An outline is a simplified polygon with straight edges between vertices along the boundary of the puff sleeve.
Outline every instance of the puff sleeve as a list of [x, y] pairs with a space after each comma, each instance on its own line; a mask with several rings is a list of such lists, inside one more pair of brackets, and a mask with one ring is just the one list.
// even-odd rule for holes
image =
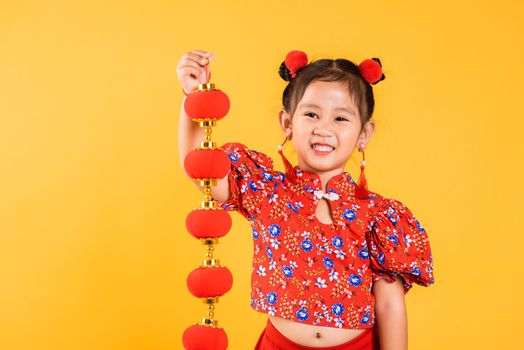
[[266, 197], [268, 182], [273, 180], [273, 160], [268, 156], [263, 153], [250, 149], [242, 143], [227, 143], [219, 147], [226, 152], [231, 161], [231, 169], [227, 176], [231, 195], [229, 199], [225, 201], [216, 200], [219, 206], [228, 211], [235, 210], [248, 219], [252, 219], [258, 212], [262, 203]]
[[409, 291], [414, 283], [424, 286], [428, 286], [435, 283], [433, 275], [433, 259], [428, 236], [425, 230], [409, 209], [401, 202], [391, 198], [381, 197], [371, 216], [371, 221], [367, 238], [369, 250], [370, 263], [373, 274], [373, 282], [383, 278], [391, 282], [399, 275], [403, 283], [404, 295]]

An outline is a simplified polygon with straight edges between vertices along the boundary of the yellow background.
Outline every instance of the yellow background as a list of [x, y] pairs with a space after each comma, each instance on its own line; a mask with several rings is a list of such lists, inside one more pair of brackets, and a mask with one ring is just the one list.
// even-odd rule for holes
[[[185, 277], [200, 261], [204, 248], [185, 231], [185, 215], [201, 201], [201, 195], [185, 176], [178, 159], [177, 128], [182, 95], [176, 74], [176, 65], [183, 53], [196, 48], [215, 52], [211, 79], [231, 97], [231, 111], [214, 132], [217, 142], [240, 141], [275, 158], [276, 169], [284, 169], [275, 148], [282, 138], [276, 119], [284, 83], [276, 72], [288, 50], [304, 49], [311, 59], [345, 57], [357, 62], [374, 56], [382, 59], [386, 79], [375, 86], [377, 132], [367, 150], [367, 177], [372, 190], [406, 203], [428, 231], [433, 252], [436, 284], [428, 288], [414, 286], [407, 296], [410, 349], [516, 349], [521, 344], [523, 230], [521, 225], [523, 92], [523, 5], [517, 1], [440, 1], [436, 2], [350, 1], [266, 1], [256, 4], [238, 1], [150, 1], [1, 1], [0, 14], [0, 348], [8, 350], [31, 349], [181, 349], [182, 330], [202, 317], [206, 308], [186, 290]], [[234, 273], [235, 285], [217, 306], [217, 317], [229, 336], [231, 349], [251, 349], [266, 321], [265, 315], [250, 310], [249, 284], [252, 247], [250, 225], [237, 213], [233, 213], [234, 229], [218, 246], [217, 255]], [[361, 154], [355, 152], [347, 168], [356, 179]], [[296, 156], [288, 144], [285, 151], [294, 162]]]

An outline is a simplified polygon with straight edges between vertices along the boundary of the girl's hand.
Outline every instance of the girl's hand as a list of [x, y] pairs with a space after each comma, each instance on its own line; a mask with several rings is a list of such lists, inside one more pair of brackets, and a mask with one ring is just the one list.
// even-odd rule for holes
[[212, 53], [199, 50], [193, 50], [185, 53], [179, 61], [177, 67], [177, 75], [182, 87], [183, 91], [187, 94], [191, 93], [200, 84], [209, 82], [210, 75], [209, 62], [214, 58]]

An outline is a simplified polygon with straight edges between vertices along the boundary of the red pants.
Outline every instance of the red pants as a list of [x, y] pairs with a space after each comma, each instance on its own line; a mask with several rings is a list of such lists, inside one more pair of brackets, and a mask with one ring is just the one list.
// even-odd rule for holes
[[255, 350], [380, 350], [379, 345], [378, 330], [376, 325], [372, 328], [367, 329], [356, 337], [343, 344], [327, 347], [310, 347], [297, 344], [291, 341], [278, 331], [268, 319], [266, 327], [261, 334], [255, 347]]

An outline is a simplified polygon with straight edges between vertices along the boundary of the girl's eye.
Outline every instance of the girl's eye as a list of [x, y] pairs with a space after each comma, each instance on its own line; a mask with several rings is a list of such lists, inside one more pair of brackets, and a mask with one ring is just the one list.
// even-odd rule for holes
[[309, 116], [312, 115], [316, 116], [316, 114], [312, 112], [308, 112], [303, 115]]
[[337, 117], [336, 120], [339, 121], [348, 121], [348, 119], [343, 117]]

